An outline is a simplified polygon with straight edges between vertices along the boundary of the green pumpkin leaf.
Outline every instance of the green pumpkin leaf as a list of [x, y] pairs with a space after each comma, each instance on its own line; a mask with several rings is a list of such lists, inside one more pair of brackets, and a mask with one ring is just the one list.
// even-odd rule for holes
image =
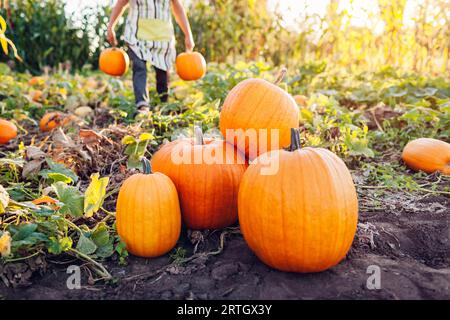
[[91, 239], [87, 237], [83, 234], [81, 234], [76, 248], [77, 250], [84, 254], [89, 255], [93, 254], [97, 250], [97, 246]]
[[13, 235], [12, 240], [15, 241], [21, 241], [25, 239], [31, 235], [37, 228], [38, 227], [37, 224], [32, 223], [28, 223], [19, 226], [16, 231], [18, 231]]
[[106, 189], [109, 182], [109, 177], [99, 178], [99, 173], [94, 173], [96, 174], [91, 175], [91, 182], [87, 189], [85, 193], [84, 204], [84, 211], [86, 217], [91, 217], [100, 209], [103, 204], [104, 198], [106, 194]]
[[114, 247], [112, 242], [109, 243], [103, 246], [99, 247], [95, 253], [98, 257], [103, 258], [107, 258], [111, 256], [114, 252]]
[[110, 237], [108, 229], [105, 223], [99, 223], [92, 234], [91, 238], [98, 247], [102, 247], [107, 245], [110, 241]]
[[59, 239], [53, 236], [49, 238], [49, 243], [47, 247], [49, 253], [53, 254], [58, 255], [72, 248], [73, 242], [73, 240], [69, 237], [64, 237]]
[[70, 186], [62, 182], [57, 182], [51, 185], [57, 195], [59, 201], [63, 203], [63, 205], [60, 209], [60, 212], [64, 214], [68, 214], [74, 217], [82, 217], [84, 210], [84, 198], [77, 188]]
[[67, 184], [69, 184], [73, 182], [73, 179], [63, 174], [55, 172], [49, 172], [47, 177], [53, 180], [52, 184], [53, 183], [60, 181], [63, 182]]
[[69, 178], [74, 182], [78, 182], [78, 176], [71, 170], [65, 167], [63, 164], [57, 163], [52, 160], [48, 158], [46, 161], [49, 168], [50, 169], [45, 169], [40, 171], [40, 175], [45, 178], [50, 178], [49, 174], [53, 174], [54, 178], [58, 176], [55, 174], [59, 174]]

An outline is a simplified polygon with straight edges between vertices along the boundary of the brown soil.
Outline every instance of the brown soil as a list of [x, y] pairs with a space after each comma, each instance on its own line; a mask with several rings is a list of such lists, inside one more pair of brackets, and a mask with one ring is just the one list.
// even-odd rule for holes
[[[296, 274], [279, 272], [268, 267], [258, 260], [246, 245], [241, 235], [235, 232], [226, 236], [224, 250], [220, 254], [197, 258], [182, 265], [171, 264], [168, 256], [150, 260], [131, 257], [127, 266], [120, 266], [114, 261], [107, 262], [109, 269], [116, 279], [114, 284], [89, 284], [87, 273], [83, 272], [82, 289], [69, 291], [66, 286], [66, 265], [50, 264], [45, 273], [34, 272], [27, 285], [7, 288], [0, 280], [0, 295], [7, 299], [450, 299], [450, 197], [428, 195], [417, 200], [397, 202], [398, 206], [388, 205], [381, 211], [362, 211], [357, 235], [348, 257], [337, 266], [325, 272], [316, 274]], [[369, 265], [378, 265], [381, 269], [381, 290], [367, 290], [366, 281], [369, 276], [366, 272]], [[199, 251], [210, 252], [217, 250], [221, 233], [215, 232], [206, 237], [206, 241], [198, 246]], [[187, 234], [183, 234], [179, 245], [188, 248], [188, 255], [192, 254], [194, 247], [188, 239]], [[387, 204], [394, 198], [402, 200], [392, 193], [384, 199]], [[27, 266], [22, 266], [22, 273], [31, 272]]]

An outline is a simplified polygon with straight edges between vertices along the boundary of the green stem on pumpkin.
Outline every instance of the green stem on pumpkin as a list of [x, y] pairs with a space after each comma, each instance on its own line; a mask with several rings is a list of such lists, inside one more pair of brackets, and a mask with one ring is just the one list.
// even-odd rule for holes
[[196, 124], [195, 126], [194, 124], [194, 145], [204, 145], [204, 141], [202, 129], [200, 125]]
[[152, 169], [150, 161], [146, 158], [145, 157], [141, 157], [140, 161], [142, 162], [143, 166], [143, 173], [146, 174], [153, 174]]
[[291, 131], [291, 144], [289, 150], [290, 151], [292, 152], [301, 148], [301, 144], [300, 135], [299, 129], [295, 128], [292, 128]]

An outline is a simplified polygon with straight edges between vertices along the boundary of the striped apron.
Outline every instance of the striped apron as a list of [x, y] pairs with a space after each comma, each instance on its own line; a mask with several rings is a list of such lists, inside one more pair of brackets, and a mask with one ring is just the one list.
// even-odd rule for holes
[[163, 70], [168, 71], [174, 63], [176, 57], [175, 40], [171, 15], [171, 0], [129, 0], [130, 8], [126, 22], [124, 38], [131, 50], [142, 60], [149, 62], [154, 66]]

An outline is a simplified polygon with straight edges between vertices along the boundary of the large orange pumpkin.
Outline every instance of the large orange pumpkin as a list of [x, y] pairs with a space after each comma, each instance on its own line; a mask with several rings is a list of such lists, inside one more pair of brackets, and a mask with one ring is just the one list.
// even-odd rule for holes
[[206, 71], [206, 62], [204, 58], [200, 53], [196, 52], [186, 52], [178, 55], [176, 59], [176, 67], [177, 73], [181, 79], [188, 81], [197, 80], [201, 78], [205, 75]]
[[[220, 116], [220, 129], [227, 141], [236, 145], [240, 150], [245, 151], [246, 156], [251, 160], [268, 151], [289, 146], [290, 142], [290, 129], [299, 125], [299, 110], [292, 96], [279, 87], [265, 80], [259, 79], [249, 79], [240, 83], [230, 91], [224, 103]], [[272, 139], [272, 134], [276, 134], [273, 137], [278, 139]]]
[[414, 170], [418, 171], [420, 170], [429, 173], [440, 172], [447, 175], [450, 175], [450, 144], [440, 140], [429, 138], [419, 138], [408, 143], [405, 147], [402, 154], [402, 158], [407, 165]]
[[[237, 221], [237, 198], [239, 183], [246, 169], [245, 158], [231, 145], [222, 140], [208, 139], [203, 139], [199, 127], [195, 139], [179, 139], [163, 146], [152, 158], [152, 165], [155, 171], [163, 173], [170, 177], [175, 184], [179, 193], [182, 216], [188, 228], [195, 229], [214, 229], [221, 228], [231, 225]], [[216, 161], [210, 161], [211, 157], [216, 157]]]
[[[350, 174], [344, 162], [328, 150], [320, 148], [307, 148], [299, 149], [300, 143], [298, 131], [294, 130], [290, 151], [280, 150], [272, 151], [259, 157], [248, 168], [241, 182], [238, 201], [241, 230], [248, 245], [263, 262], [276, 269], [292, 272], [317, 272], [325, 270], [335, 265], [343, 259], [351, 246], [357, 228], [358, 210], [357, 194]], [[278, 163], [278, 170], [268, 173], [263, 170], [273, 164], [276, 169]]]
[[0, 144], [4, 144], [8, 143], [12, 139], [16, 138], [17, 134], [17, 128], [12, 122], [2, 119], [0, 119]]
[[126, 179], [120, 189], [117, 202], [116, 211], [116, 220], [117, 230], [120, 237], [125, 243], [128, 251], [135, 255], [143, 257], [156, 257], [165, 254], [175, 246], [181, 231], [181, 217], [178, 198], [177, 191], [172, 181], [165, 175], [161, 173], [152, 173], [149, 160], [144, 159], [144, 174], [136, 174]]
[[102, 51], [100, 55], [99, 62], [99, 66], [100, 70], [109, 75], [114, 76], [120, 76], [124, 75], [127, 71], [129, 67], [129, 57], [127, 53], [123, 50], [119, 48], [109, 48]]

